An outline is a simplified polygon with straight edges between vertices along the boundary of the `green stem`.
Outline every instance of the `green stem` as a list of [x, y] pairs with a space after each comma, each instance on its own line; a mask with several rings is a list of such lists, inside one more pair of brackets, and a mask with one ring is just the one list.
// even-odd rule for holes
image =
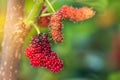
[[40, 13], [40, 11], [43, 5], [44, 1], [45, 0], [36, 0], [35, 3], [32, 8], [28, 16], [25, 20], [24, 22], [28, 28], [31, 24], [32, 24], [36, 22], [37, 18]]
[[39, 35], [40, 33], [40, 31], [37, 25], [36, 24], [32, 24], [33, 26], [36, 30]]
[[40, 17], [49, 16], [53, 14], [54, 13], [44, 13], [43, 15], [42, 13]]
[[[42, 11], [42, 15], [43, 14], [47, 11], [48, 7], [46, 8]], [[54, 0], [51, 2], [51, 6], [52, 5], [58, 0]]]
[[49, 1], [50, 0], [46, 0], [46, 2], [52, 10], [54, 13], [55, 11], [53, 7]]

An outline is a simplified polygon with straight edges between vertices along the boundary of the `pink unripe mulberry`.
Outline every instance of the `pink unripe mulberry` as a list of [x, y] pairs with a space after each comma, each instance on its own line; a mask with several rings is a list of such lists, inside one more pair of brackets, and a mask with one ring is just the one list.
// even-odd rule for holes
[[60, 11], [59, 11], [55, 13], [54, 13], [51, 18], [50, 24], [51, 28], [50, 27], [50, 32], [54, 41], [57, 42], [62, 42], [63, 38], [62, 29], [62, 15]]
[[95, 14], [95, 13], [92, 9], [87, 7], [77, 8], [70, 7], [65, 5], [65, 7], [64, 5], [61, 9], [61, 12], [63, 16], [65, 19], [69, 19], [75, 21], [82, 21], [90, 18], [94, 16]]

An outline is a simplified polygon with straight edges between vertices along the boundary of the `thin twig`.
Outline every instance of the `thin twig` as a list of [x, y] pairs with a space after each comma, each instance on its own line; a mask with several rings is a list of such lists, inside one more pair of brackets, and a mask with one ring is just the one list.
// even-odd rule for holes
[[43, 15], [42, 13], [40, 17], [49, 16], [53, 14], [54, 13], [44, 13]]
[[35, 29], [36, 30], [39, 35], [40, 33], [40, 31], [37, 25], [36, 24], [32, 24]]
[[[47, 7], [42, 11], [42, 15], [43, 14], [47, 11], [48, 7]], [[50, 3], [53, 5], [57, 0], [54, 0]]]
[[49, 6], [54, 13], [55, 11], [53, 7], [49, 1], [50, 0], [46, 0], [46, 2]]

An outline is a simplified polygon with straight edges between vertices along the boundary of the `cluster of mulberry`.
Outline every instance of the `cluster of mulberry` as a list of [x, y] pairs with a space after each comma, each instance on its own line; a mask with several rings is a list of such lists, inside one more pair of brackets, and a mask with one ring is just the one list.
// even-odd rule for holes
[[26, 56], [30, 59], [30, 64], [35, 67], [44, 67], [52, 71], [53, 72], [59, 72], [63, 67], [63, 61], [58, 57], [56, 53], [51, 50], [51, 48], [50, 43], [46, 34], [40, 33], [42, 34], [37, 35], [32, 38], [31, 43], [26, 49], [25, 52]]
[[[34, 36], [31, 41], [30, 45], [26, 48], [25, 52], [26, 56], [30, 59], [30, 64], [35, 67], [44, 67], [52, 71], [53, 72], [59, 72], [63, 67], [63, 61], [59, 58], [55, 52], [51, 50], [50, 41], [49, 43], [48, 36], [46, 34], [42, 33], [41, 34]], [[50, 32], [54, 41], [59, 43], [63, 41], [63, 37], [62, 30], [63, 26], [62, 21], [63, 17], [65, 19], [67, 19], [78, 22], [81, 21], [88, 19], [94, 16], [95, 12], [91, 9], [86, 7], [80, 8], [75, 8], [67, 6], [63, 6], [60, 10], [56, 11], [52, 16], [40, 17], [42, 18], [38, 19], [38, 25], [42, 26], [43, 27], [48, 26], [50, 24], [51, 28], [50, 26]], [[42, 11], [47, 7], [43, 6]]]
[[62, 42], [63, 41], [62, 26], [62, 19], [64, 18], [65, 19], [69, 19], [73, 21], [78, 21], [76, 22], [81, 21], [82, 21], [90, 18], [94, 16], [95, 12], [91, 9], [87, 7], [79, 8], [75, 8], [67, 6], [63, 6], [62, 8], [51, 16], [50, 24], [51, 28], [50, 27], [50, 32], [54, 41], [57, 42]]

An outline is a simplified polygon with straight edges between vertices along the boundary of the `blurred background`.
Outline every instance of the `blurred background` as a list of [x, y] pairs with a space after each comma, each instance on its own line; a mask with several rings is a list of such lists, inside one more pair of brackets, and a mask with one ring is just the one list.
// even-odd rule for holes
[[[21, 80], [120, 80], [120, 0], [56, 0], [54, 4], [53, 3], [53, 7], [57, 10], [63, 5], [68, 5], [72, 6], [77, 7], [87, 6], [92, 8], [96, 11], [96, 15], [91, 19], [82, 22], [78, 22], [78, 23], [67, 20], [63, 20], [64, 28], [63, 32], [64, 34], [64, 42], [59, 44], [56, 44], [51, 41], [52, 49], [63, 59], [64, 63], [64, 68], [61, 72], [57, 73], [53, 73], [45, 69], [41, 68], [33, 68], [30, 64], [28, 58], [25, 57], [24, 51], [28, 44], [32, 36], [32, 35], [36, 34], [35, 28], [34, 30], [33, 28], [27, 37], [23, 48], [22, 55], [20, 63], [19, 78]], [[7, 0], [0, 0], [0, 45], [2, 42], [3, 37], [4, 29], [3, 31], [4, 25], [6, 12]], [[33, 0], [26, 0], [25, 5], [25, 15], [29, 15], [28, 14], [34, 3]], [[43, 27], [39, 26], [41, 31], [49, 34], [48, 29], [47, 27]], [[48, 8], [48, 11], [51, 12], [51, 9]], [[54, 0], [49, 0], [52, 1]]]

